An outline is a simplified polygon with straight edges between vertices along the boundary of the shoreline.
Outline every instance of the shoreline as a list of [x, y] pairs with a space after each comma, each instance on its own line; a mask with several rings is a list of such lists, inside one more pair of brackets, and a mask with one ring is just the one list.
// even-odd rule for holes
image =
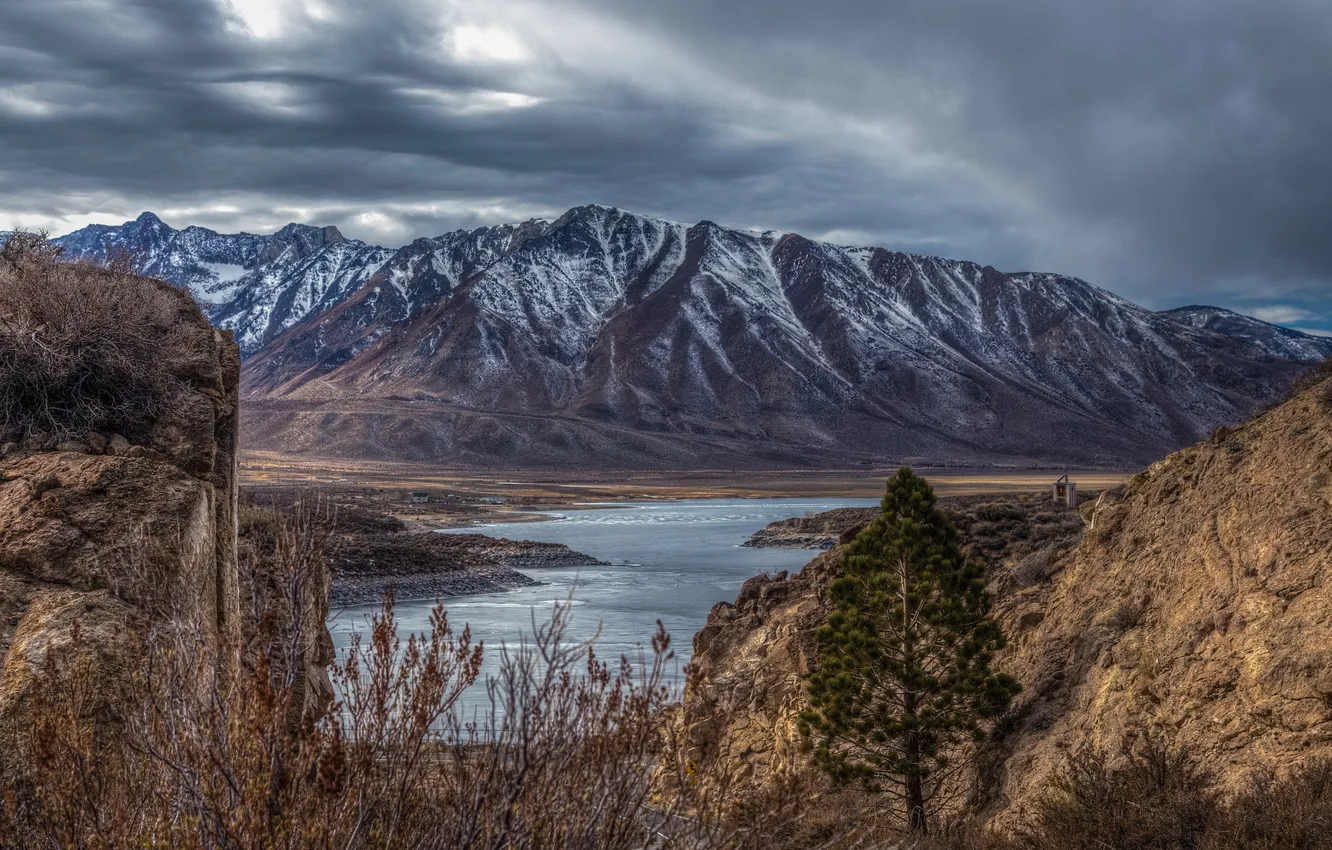
[[[896, 472], [898, 464], [840, 469], [786, 469], [747, 471], [712, 469], [568, 471], [526, 469], [491, 472], [418, 463], [301, 457], [251, 450], [242, 454], [240, 475], [243, 486], [258, 488], [295, 485], [337, 489], [414, 490], [444, 490], [462, 499], [479, 501], [491, 496], [505, 498], [508, 507], [536, 508], [565, 507], [578, 503], [722, 498], [881, 497], [885, 480]], [[1066, 470], [1085, 488], [1098, 489], [1121, 482], [1138, 469], [1117, 470], [1084, 466], [1038, 467], [920, 466], [915, 469], [942, 494], [965, 495], [1045, 489]]]
[[544, 583], [517, 570], [505, 567], [491, 570], [488, 566], [444, 573], [420, 573], [401, 575], [349, 576], [332, 579], [329, 589], [329, 616], [350, 608], [379, 605], [388, 591], [393, 589], [395, 604], [442, 601], [459, 598], [511, 591]]
[[[711, 499], [759, 500], [772, 499], [879, 498], [889, 471], [868, 471], [723, 474], [715, 471], [662, 473], [627, 472], [618, 479], [570, 474], [569, 480], [556, 482], [514, 474], [458, 477], [452, 472], [415, 466], [347, 463], [330, 469], [314, 462], [249, 458], [241, 469], [244, 486], [257, 492], [296, 488], [329, 494], [331, 500], [352, 500], [390, 515], [416, 533], [560, 520], [567, 511], [617, 508], [631, 502], [668, 502]], [[947, 468], [921, 471], [940, 496], [993, 495], [1026, 492], [1046, 492], [1058, 474], [1051, 470], [984, 470]], [[1128, 473], [1074, 470], [1070, 475], [1083, 490], [1109, 489], [1127, 480]], [[407, 494], [425, 491], [439, 502], [410, 504]]]

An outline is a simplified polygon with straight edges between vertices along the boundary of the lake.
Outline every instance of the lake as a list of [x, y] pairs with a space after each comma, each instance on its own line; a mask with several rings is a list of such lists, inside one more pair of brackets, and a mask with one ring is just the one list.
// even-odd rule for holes
[[[447, 599], [446, 607], [455, 629], [469, 622], [474, 636], [493, 649], [503, 642], [514, 645], [523, 633], [531, 633], [533, 611], [539, 619], [548, 618], [555, 602], [572, 598], [571, 637], [590, 638], [600, 629], [596, 652], [604, 659], [635, 654], [648, 644], [659, 618], [671, 633], [680, 668], [690, 659], [693, 637], [717, 601], [733, 601], [745, 579], [762, 572], [797, 571], [819, 553], [809, 550], [751, 549], [740, 546], [754, 532], [776, 520], [843, 507], [877, 505], [876, 499], [834, 498], [782, 498], [778, 499], [721, 499], [636, 502], [584, 510], [560, 509], [550, 521], [496, 524], [457, 530], [508, 538], [558, 542], [613, 565], [604, 567], [523, 570], [544, 584], [505, 592]], [[334, 611], [328, 622], [339, 652], [346, 647], [354, 630], [364, 631], [375, 606], [353, 606]], [[396, 610], [404, 633], [425, 631], [433, 600], [400, 601]], [[493, 653], [487, 652], [488, 666], [493, 669]]]

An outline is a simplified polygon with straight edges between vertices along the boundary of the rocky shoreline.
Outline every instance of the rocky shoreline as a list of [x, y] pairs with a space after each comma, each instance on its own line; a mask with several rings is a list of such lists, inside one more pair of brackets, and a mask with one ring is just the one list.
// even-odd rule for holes
[[329, 603], [332, 608], [379, 603], [387, 592], [392, 592], [396, 600], [440, 599], [459, 596], [498, 592], [539, 584], [537, 580], [508, 567], [486, 565], [440, 573], [424, 573], [397, 575], [349, 575], [335, 578], [330, 586]]
[[797, 517], [777, 521], [756, 532], [742, 546], [750, 548], [787, 548], [821, 550], [831, 549], [847, 531], [863, 527], [880, 513], [878, 508], [840, 508], [805, 517]]
[[480, 534], [394, 533], [350, 535], [336, 541], [327, 555], [331, 576], [330, 602], [334, 607], [378, 602], [389, 589], [399, 599], [429, 599], [503, 591], [540, 583], [517, 570], [605, 565], [600, 561], [561, 544], [499, 539]]
[[[501, 538], [475, 533], [418, 532], [399, 518], [365, 504], [331, 501], [323, 504], [333, 526], [324, 552], [330, 579], [329, 602], [332, 607], [378, 603], [390, 589], [397, 599], [432, 599], [504, 591], [541, 583], [521, 570], [602, 566], [606, 563], [562, 544]], [[246, 506], [289, 510], [308, 497], [297, 490], [283, 488], [246, 493]]]

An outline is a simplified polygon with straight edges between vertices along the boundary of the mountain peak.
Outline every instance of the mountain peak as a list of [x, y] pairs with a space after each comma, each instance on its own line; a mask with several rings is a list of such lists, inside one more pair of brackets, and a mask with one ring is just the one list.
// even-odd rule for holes
[[172, 228], [153, 212], [149, 211], [144, 211], [137, 216], [132, 223], [139, 231], [158, 232], [172, 232]]
[[300, 241], [303, 245], [313, 248], [340, 243], [347, 240], [336, 226], [329, 225], [321, 227], [292, 222], [286, 225], [273, 235], [286, 241]]

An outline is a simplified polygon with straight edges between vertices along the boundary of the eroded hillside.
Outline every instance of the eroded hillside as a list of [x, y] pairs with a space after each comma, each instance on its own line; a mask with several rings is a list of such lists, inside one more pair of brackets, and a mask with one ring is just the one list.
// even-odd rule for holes
[[1317, 756], [1332, 755], [1332, 458], [1332, 381], [1325, 381], [1248, 424], [1165, 458], [1105, 497], [1090, 514], [1092, 526], [1060, 576], [1035, 630], [1019, 634], [1005, 666], [1026, 684], [1011, 734], [1003, 741], [1001, 781], [987, 802], [994, 811], [1028, 802], [1068, 753], [1090, 745], [1112, 754], [1143, 733], [1162, 734], [1186, 748], [1230, 790], [1268, 772], [1281, 772]]
[[[1332, 755], [1332, 500], [1332, 380], [1324, 380], [1276, 409], [1167, 458], [1074, 512], [1014, 498], [970, 505], [942, 500], [979, 556], [986, 558], [995, 608], [1011, 640], [998, 665], [1021, 681], [1025, 690], [978, 759], [967, 789], [971, 807], [1002, 822], [1030, 807], [1074, 754], [1097, 749], [1113, 764], [1148, 734], [1190, 753], [1224, 791], [1236, 791], [1259, 779]], [[738, 766], [751, 787], [805, 766], [794, 724], [805, 701], [805, 679], [817, 656], [813, 633], [826, 614], [824, 592], [841, 564], [842, 545], [817, 557], [799, 575], [752, 578], [733, 605], [720, 602], [695, 640], [696, 679], [686, 701], [684, 723], [699, 759], [715, 755]]]

